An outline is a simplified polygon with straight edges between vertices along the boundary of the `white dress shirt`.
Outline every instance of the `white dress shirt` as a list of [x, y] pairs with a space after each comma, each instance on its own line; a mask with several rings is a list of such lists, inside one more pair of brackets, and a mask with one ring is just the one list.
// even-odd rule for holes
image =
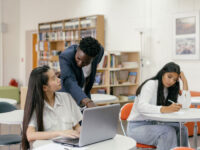
[[[158, 80], [148, 80], [143, 86], [140, 93], [136, 98], [134, 102], [133, 107], [130, 114], [128, 118], [128, 121], [140, 121], [145, 120], [141, 114], [148, 113], [161, 113], [160, 110], [162, 106], [157, 106], [157, 94], [158, 84]], [[182, 108], [189, 108], [189, 107], [191, 103], [190, 92], [188, 91], [184, 91], [183, 89], [182, 95], [178, 95], [178, 98], [177, 103], [178, 103], [182, 104]], [[168, 89], [166, 88], [164, 88], [164, 94], [165, 98], [167, 97], [168, 93]]]
[[[82, 70], [84, 75], [85, 80], [86, 80], [86, 78], [90, 76], [91, 72], [91, 64], [88, 65], [83, 67], [82, 66]], [[85, 81], [84, 84], [82, 90], [84, 91], [86, 85]]]
[[[43, 119], [44, 131], [49, 131], [66, 130], [70, 130], [82, 120], [82, 115], [78, 106], [75, 102], [75, 101], [70, 94], [63, 92], [56, 92], [55, 95], [55, 102], [53, 107], [52, 107], [45, 101], [44, 100]], [[28, 125], [36, 128], [36, 130], [38, 130], [37, 125], [37, 121], [35, 111], [34, 112]]]

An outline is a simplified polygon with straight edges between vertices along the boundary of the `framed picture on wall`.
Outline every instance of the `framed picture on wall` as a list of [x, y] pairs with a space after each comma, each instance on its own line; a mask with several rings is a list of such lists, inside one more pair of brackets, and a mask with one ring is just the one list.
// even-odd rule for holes
[[174, 59], [187, 60], [192, 60], [199, 59], [199, 12], [193, 12], [189, 13], [183, 13], [174, 15], [173, 22], [173, 57]]

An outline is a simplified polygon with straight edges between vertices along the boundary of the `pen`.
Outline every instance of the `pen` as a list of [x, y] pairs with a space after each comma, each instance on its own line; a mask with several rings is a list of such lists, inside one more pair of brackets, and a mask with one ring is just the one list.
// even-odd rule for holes
[[174, 101], [168, 99], [168, 101], [172, 103], [172, 104], [176, 102], [172, 102]]

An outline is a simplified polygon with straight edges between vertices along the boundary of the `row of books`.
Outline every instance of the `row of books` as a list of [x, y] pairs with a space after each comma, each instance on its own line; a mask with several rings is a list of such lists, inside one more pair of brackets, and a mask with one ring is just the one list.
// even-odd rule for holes
[[65, 25], [65, 29], [69, 30], [74, 29], [78, 29], [79, 25], [79, 21], [77, 20], [71, 20], [73, 21], [66, 22]]
[[119, 84], [119, 72], [110, 72], [110, 83], [111, 85], [115, 85]]
[[[53, 51], [54, 50], [59, 51], [63, 51], [60, 49], [55, 49], [55, 46], [53, 50], [51, 47], [51, 46], [50, 42], [46, 41], [40, 41], [39, 44], [39, 51], [51, 51], [49, 50]], [[71, 41], [65, 41], [64, 49], [65, 49], [71, 45], [75, 44], [79, 44], [79, 41], [77, 40], [73, 40]]]
[[105, 73], [103, 72], [97, 72], [95, 78], [94, 85], [104, 85], [105, 83]]
[[60, 70], [60, 66], [59, 61], [53, 61], [43, 60], [39, 60], [38, 63], [39, 67], [40, 66], [46, 65], [51, 66], [49, 67], [57, 71]]
[[62, 51], [56, 50], [51, 50], [51, 55], [54, 56], [59, 56]]
[[49, 51], [50, 49], [50, 43], [47, 41], [40, 41], [39, 44], [39, 50], [42, 51]]
[[80, 33], [80, 37], [82, 38], [90, 36], [96, 38], [96, 29], [90, 29], [86, 30], [82, 30]]
[[119, 72], [113, 71], [111, 71], [110, 74], [110, 83], [111, 85], [126, 84], [134, 84], [136, 83], [137, 73], [138, 72], [126, 71], [128, 70], [124, 70]]
[[38, 62], [38, 66], [49, 65], [49, 61], [47, 60], [39, 60]]
[[81, 28], [91, 27], [95, 27], [96, 25], [96, 17], [95, 16], [93, 17], [88, 17], [84, 20], [81, 20], [80, 25], [81, 23]]
[[62, 22], [60, 23], [61, 22], [52, 24], [52, 29], [53, 31], [62, 30], [63, 26]]
[[54, 69], [56, 71], [60, 70], [60, 66], [59, 61], [53, 61], [49, 62], [49, 64], [50, 68]]
[[[40, 30], [41, 32], [53, 30], [55, 31], [58, 30], [62, 30], [63, 28], [63, 22], [56, 22], [58, 23], [47, 24], [40, 25]], [[80, 21], [80, 26], [81, 28], [94, 27], [96, 26], [96, 16], [92, 16], [94, 17], [88, 17]], [[68, 30], [74, 29], [78, 29], [79, 27], [79, 20], [75, 19], [74, 20], [66, 21], [64, 24], [64, 28]]]
[[[79, 38], [79, 31], [75, 31], [77, 30], [73, 31], [68, 31], [64, 32], [62, 31], [46, 32], [40, 32], [39, 35], [39, 41], [52, 41], [67, 40], [78, 40]], [[84, 30], [80, 31], [80, 37], [83, 38], [89, 36], [96, 38], [96, 29], [87, 29], [89, 30]]]
[[122, 66], [120, 66], [121, 62], [120, 59], [120, 55], [111, 54], [110, 57], [110, 67], [112, 68], [116, 68], [117, 66], [117, 68]]
[[101, 88], [97, 90], [97, 93], [102, 94], [106, 94], [106, 88]]
[[65, 45], [65, 49], [70, 46], [75, 44], [79, 44], [79, 41], [75, 40], [71, 41], [69, 41], [67, 42], [66, 40]]
[[65, 32], [65, 40], [78, 40], [79, 38], [79, 31], [69, 31]]
[[42, 59], [49, 59], [50, 57], [50, 52], [48, 51], [40, 51], [39, 54], [39, 58]]
[[101, 61], [98, 65], [98, 68], [106, 68], [107, 66], [108, 56], [106, 55], [104, 55]]

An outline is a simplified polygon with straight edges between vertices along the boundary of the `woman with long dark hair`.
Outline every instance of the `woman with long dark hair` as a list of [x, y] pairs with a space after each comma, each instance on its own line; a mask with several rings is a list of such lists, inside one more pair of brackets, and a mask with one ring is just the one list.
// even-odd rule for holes
[[56, 92], [61, 88], [61, 84], [60, 79], [56, 77], [54, 71], [47, 66], [43, 66], [32, 70], [29, 80], [28, 88], [25, 106], [24, 112], [23, 127], [23, 131], [22, 144], [23, 150], [26, 150], [30, 148], [30, 142], [34, 142], [36, 140], [42, 140], [51, 139], [58, 136], [65, 136], [73, 138], [79, 137], [80, 132], [80, 128], [79, 121], [83, 118], [79, 108], [70, 94], [65, 93], [61, 92]]
[[[179, 123], [168, 123], [146, 120], [143, 118], [142, 114], [147, 113], [171, 113], [179, 111], [182, 108], [187, 108], [191, 105], [190, 98], [190, 93], [188, 90], [188, 85], [187, 80], [183, 72], [180, 71], [180, 66], [174, 63], [175, 62], [170, 62], [165, 65], [155, 76], [143, 82], [139, 87], [136, 92], [136, 98], [130, 115], [128, 119], [127, 133], [130, 137], [134, 138], [137, 142], [149, 145], [155, 145], [157, 148], [157, 150], [168, 150], [179, 145], [180, 145], [179, 140]], [[188, 134], [187, 129], [184, 125], [181, 130], [182, 140], [182, 146], [188, 146]], [[183, 90], [180, 95], [180, 81], [182, 81], [183, 86]]]

